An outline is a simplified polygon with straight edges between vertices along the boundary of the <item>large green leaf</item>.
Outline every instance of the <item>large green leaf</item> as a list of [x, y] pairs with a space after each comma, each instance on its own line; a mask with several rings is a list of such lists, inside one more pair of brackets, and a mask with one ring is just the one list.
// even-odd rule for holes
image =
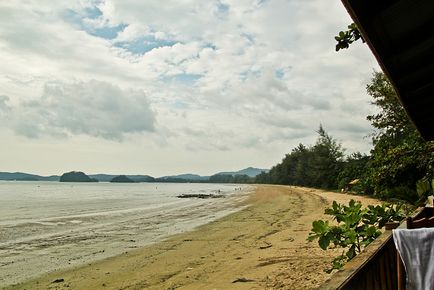
[[327, 232], [329, 228], [328, 221], [318, 220], [317, 220], [312, 223], [312, 231], [318, 234], [326, 233]]
[[326, 250], [330, 244], [330, 237], [329, 239], [328, 235], [323, 235], [325, 236], [321, 236], [318, 242], [320, 246], [323, 250]]

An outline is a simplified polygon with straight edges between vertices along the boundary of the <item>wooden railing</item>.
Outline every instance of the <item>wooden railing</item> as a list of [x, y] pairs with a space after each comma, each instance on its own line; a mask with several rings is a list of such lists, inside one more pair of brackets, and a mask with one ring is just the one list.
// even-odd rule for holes
[[[398, 267], [397, 263], [401, 263], [395, 247], [392, 235], [392, 231], [386, 231], [368, 246], [364, 251], [349, 262], [340, 270], [334, 274], [331, 278], [318, 288], [322, 290], [330, 290], [334, 289], [345, 290], [393, 290], [398, 289], [398, 281], [403, 285], [405, 280], [405, 274], [403, 270], [398, 273]], [[434, 208], [426, 208], [418, 209], [413, 216], [414, 219], [426, 218], [434, 215]], [[404, 221], [398, 228], [406, 228], [406, 224]]]
[[333, 275], [330, 280], [323, 284], [319, 289], [326, 290], [336, 289], [347, 290], [392, 290], [397, 289], [397, 252], [393, 240], [391, 231], [386, 231], [368, 246], [364, 251], [349, 262], [340, 270]]

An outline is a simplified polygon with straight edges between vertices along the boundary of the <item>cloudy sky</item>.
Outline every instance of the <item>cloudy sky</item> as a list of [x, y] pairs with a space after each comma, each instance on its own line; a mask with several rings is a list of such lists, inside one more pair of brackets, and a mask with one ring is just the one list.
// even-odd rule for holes
[[252, 166], [268, 169], [299, 143], [312, 144], [316, 138], [315, 132], [321, 123], [330, 134], [340, 141], [349, 153], [356, 151], [368, 152], [371, 145], [366, 135], [372, 130], [365, 118], [373, 109], [364, 87], [378, 66], [366, 45], [358, 43], [346, 51], [335, 53], [333, 36], [351, 21], [340, 1], [306, 0], [81, 0], [72, 1], [0, 1], [0, 171], [22, 171], [46, 175], [81, 169], [87, 173], [148, 174], [155, 176], [192, 172], [204, 175]]

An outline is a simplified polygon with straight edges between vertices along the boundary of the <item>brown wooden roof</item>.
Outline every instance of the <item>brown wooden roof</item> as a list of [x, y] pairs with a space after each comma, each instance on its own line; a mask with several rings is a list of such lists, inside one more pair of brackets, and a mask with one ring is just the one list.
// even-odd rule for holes
[[401, 102], [413, 122], [426, 140], [434, 140], [434, 0], [342, 0], [349, 13], [359, 28], [380, 65], [395, 87]]

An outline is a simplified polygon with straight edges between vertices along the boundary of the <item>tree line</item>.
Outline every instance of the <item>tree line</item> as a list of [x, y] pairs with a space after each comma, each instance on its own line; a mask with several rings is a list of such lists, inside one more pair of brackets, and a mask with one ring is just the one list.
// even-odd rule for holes
[[429, 194], [433, 193], [434, 163], [434, 142], [428, 142], [424, 141], [401, 105], [391, 84], [383, 73], [375, 72], [370, 82], [367, 86], [367, 92], [372, 98], [372, 104], [378, 108], [377, 113], [366, 116], [375, 130], [371, 135], [373, 147], [369, 154], [355, 153], [346, 156], [341, 144], [326, 132], [320, 124], [317, 141], [312, 145], [300, 144], [284, 157], [281, 162], [271, 168], [268, 173], [262, 173], [255, 178], [254, 182], [261, 183], [294, 185], [330, 189], [341, 189], [350, 186], [350, 182], [353, 181], [352, 190], [361, 193], [374, 195], [380, 198], [395, 198], [415, 203], [422, 201]]

